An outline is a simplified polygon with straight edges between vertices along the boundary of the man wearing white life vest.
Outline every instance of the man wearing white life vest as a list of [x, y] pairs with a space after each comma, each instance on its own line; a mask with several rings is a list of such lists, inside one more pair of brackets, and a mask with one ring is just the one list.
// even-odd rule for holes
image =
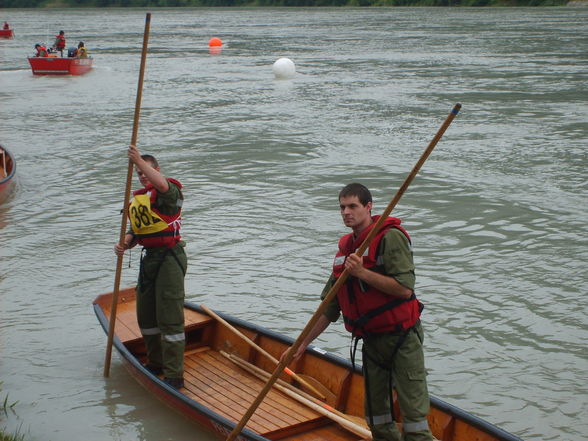
[[[363, 340], [362, 352], [365, 389], [365, 413], [374, 441], [431, 441], [432, 435], [428, 426], [429, 400], [422, 344], [424, 335], [420, 321], [421, 304], [414, 295], [415, 277], [411, 242], [407, 232], [400, 225], [400, 219], [389, 217], [372, 241], [365, 255], [360, 258], [355, 253], [379, 218], [371, 215], [372, 197], [368, 189], [361, 184], [353, 183], [343, 188], [339, 194], [340, 209], [344, 225], [354, 230], [340, 239], [331, 276], [322, 293], [323, 299], [346, 268], [349, 277], [297, 350], [293, 360], [301, 357], [307, 346], [342, 314], [346, 328], [353, 335], [352, 360], [355, 355], [355, 348], [359, 339]], [[397, 429], [392, 408], [392, 386], [396, 390], [402, 421], [402, 433]]]
[[147, 348], [148, 361], [146, 365], [147, 369], [156, 375], [164, 375], [163, 381], [175, 389], [183, 388], [183, 357], [185, 344], [183, 304], [185, 295], [184, 288], [184, 279], [187, 267], [187, 258], [184, 250], [185, 244], [180, 238], [181, 210], [183, 202], [182, 186], [180, 182], [162, 175], [157, 161], [152, 155], [141, 155], [136, 146], [130, 145], [128, 151], [128, 157], [135, 166], [139, 180], [144, 187], [133, 192], [133, 198], [129, 208], [129, 219], [132, 229], [125, 235], [124, 246], [115, 245], [115, 254], [120, 255], [137, 244], [143, 246], [137, 289], [137, 313], [138, 323]]

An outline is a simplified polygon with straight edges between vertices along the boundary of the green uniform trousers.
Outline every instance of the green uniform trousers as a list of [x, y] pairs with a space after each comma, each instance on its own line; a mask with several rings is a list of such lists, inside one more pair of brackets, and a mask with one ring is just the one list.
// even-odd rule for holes
[[185, 342], [184, 327], [184, 278], [187, 267], [187, 258], [184, 251], [185, 243], [180, 242], [172, 248], [145, 248], [141, 261], [141, 266], [137, 288], [137, 313], [138, 323], [147, 348], [148, 364], [157, 367], [162, 367], [164, 376], [170, 378], [182, 378]]
[[[431, 441], [432, 437], [427, 421], [430, 404], [427, 386], [422, 343], [424, 335], [420, 321], [406, 335], [402, 342], [402, 333], [395, 333], [373, 336], [363, 339], [363, 366], [366, 396], [365, 401], [365, 415], [375, 441]], [[399, 432], [392, 415], [391, 390], [392, 386], [396, 389], [399, 406], [403, 421], [403, 435]]]

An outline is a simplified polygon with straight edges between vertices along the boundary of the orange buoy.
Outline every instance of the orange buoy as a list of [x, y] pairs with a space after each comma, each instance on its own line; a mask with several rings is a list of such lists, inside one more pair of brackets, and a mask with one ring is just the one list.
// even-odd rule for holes
[[222, 46], [223, 43], [222, 42], [219, 38], [215, 37], [212, 37], [209, 41], [209, 46], [212, 47], [218, 47]]

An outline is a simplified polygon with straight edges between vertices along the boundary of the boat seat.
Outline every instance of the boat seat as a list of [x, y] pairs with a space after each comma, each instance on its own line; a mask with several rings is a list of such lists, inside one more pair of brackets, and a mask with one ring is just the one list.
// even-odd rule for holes
[[[121, 291], [121, 296], [117, 307], [116, 318], [115, 333], [122, 343], [128, 346], [140, 342], [142, 338], [136, 318], [134, 295], [127, 300], [124, 296], [125, 292]], [[185, 318], [185, 333], [204, 327], [214, 319], [205, 314], [190, 309], [184, 308]], [[110, 308], [105, 313], [109, 316]]]

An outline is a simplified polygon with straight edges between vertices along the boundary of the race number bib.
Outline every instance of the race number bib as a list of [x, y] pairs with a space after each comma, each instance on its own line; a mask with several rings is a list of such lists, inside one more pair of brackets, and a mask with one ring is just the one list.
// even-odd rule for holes
[[129, 213], [129, 217], [132, 229], [135, 234], [150, 234], [159, 232], [166, 229], [168, 225], [156, 213], [151, 210], [150, 196], [147, 194], [141, 194], [134, 197], [130, 205]]

